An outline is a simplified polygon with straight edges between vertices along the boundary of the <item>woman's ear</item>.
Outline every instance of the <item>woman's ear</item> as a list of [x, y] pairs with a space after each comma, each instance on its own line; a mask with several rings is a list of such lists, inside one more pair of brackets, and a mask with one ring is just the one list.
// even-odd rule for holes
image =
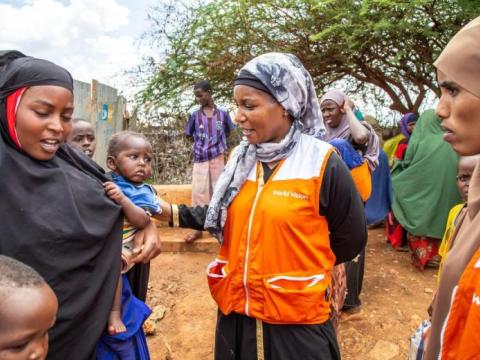
[[107, 167], [112, 171], [116, 171], [117, 168], [115, 158], [114, 156], [108, 156], [106, 160]]

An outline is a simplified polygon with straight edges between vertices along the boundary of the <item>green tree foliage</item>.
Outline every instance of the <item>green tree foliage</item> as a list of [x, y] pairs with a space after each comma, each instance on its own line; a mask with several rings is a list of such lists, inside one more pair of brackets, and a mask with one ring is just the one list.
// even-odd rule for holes
[[296, 54], [311, 73], [319, 93], [341, 79], [349, 84], [351, 92], [364, 93], [374, 90], [379, 96], [388, 98], [390, 108], [400, 112], [417, 111], [429, 91], [439, 94], [432, 63], [451, 37], [465, 24], [480, 12], [477, 0], [464, 0], [460, 2], [452, 0], [273, 0], [266, 1], [245, 0], [218, 0], [206, 4], [184, 5], [175, 2], [152, 9], [150, 16], [153, 26], [146, 38], [162, 50], [160, 63], [148, 58], [148, 84], [138, 100], [171, 110], [180, 104], [187, 94], [192, 99], [191, 87], [198, 79], [208, 79], [213, 83], [217, 98], [231, 101], [233, 80], [236, 73], [246, 62], [255, 56], [268, 51], [290, 52]]

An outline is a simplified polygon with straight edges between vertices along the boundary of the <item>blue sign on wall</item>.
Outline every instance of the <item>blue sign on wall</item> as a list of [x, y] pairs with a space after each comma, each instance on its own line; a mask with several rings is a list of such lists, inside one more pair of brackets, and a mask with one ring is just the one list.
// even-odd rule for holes
[[106, 121], [108, 118], [109, 108], [108, 104], [104, 104], [102, 105], [101, 116], [101, 120]]

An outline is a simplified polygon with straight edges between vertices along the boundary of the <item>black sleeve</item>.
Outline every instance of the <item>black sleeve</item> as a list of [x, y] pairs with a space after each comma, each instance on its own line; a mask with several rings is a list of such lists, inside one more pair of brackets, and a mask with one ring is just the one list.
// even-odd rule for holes
[[204, 230], [204, 225], [208, 208], [208, 205], [191, 207], [184, 205], [178, 205], [178, 209], [179, 227], [185, 228], [189, 228], [197, 230]]
[[327, 163], [323, 180], [320, 197], [320, 214], [326, 217], [329, 226], [331, 247], [336, 257], [336, 265], [352, 259], [359, 254], [366, 244], [367, 240], [367, 227], [363, 204], [354, 183], [350, 172], [339, 156], [335, 153], [333, 153]]

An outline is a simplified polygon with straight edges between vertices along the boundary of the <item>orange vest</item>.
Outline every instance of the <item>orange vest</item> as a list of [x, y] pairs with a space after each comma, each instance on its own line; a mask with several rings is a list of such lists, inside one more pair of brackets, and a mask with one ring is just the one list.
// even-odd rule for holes
[[351, 170], [351, 174], [358, 192], [359, 192], [361, 198], [363, 202], [366, 202], [369, 198], [371, 194], [372, 190], [372, 183], [370, 169], [366, 160], [363, 164]]
[[458, 286], [456, 287], [454, 299], [450, 310], [442, 340], [441, 355], [442, 360], [454, 360], [480, 359], [480, 250], [477, 251], [461, 276]]
[[269, 323], [286, 324], [316, 324], [325, 322], [329, 318], [331, 298], [331, 270], [335, 262], [335, 256], [330, 248], [329, 231], [326, 218], [319, 214], [320, 208], [319, 199], [325, 167], [333, 148], [326, 143], [303, 134], [292, 154], [286, 159], [281, 161], [264, 185], [262, 167], [259, 162], [250, 173], [247, 180], [229, 207], [227, 219], [224, 229], [224, 241], [217, 258], [207, 268], [208, 281], [212, 295], [223, 314], [235, 312], [259, 319]]

